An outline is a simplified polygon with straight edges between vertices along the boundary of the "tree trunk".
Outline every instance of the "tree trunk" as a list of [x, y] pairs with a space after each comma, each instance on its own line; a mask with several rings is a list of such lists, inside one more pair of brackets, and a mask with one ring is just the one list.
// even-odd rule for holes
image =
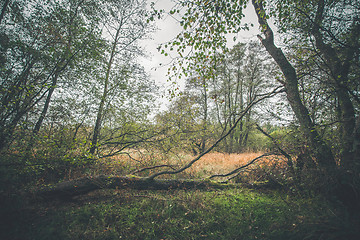
[[111, 69], [116, 52], [116, 48], [118, 43], [119, 37], [122, 27], [121, 23], [119, 27], [117, 30], [114, 40], [113, 44], [109, 61], [107, 65], [106, 75], [105, 75], [103, 95], [102, 95], [97, 114], [97, 116], [94, 129], [93, 134], [90, 151], [91, 154], [94, 154], [97, 147], [98, 141], [99, 136], [103, 117], [104, 108], [107, 96], [108, 90], [109, 81]]
[[0, 16], [0, 23], [1, 23], [3, 18], [4, 18], [7, 8], [8, 4], [9, 4], [10, 0], [5, 0], [4, 4], [3, 2], [2, 10]]
[[[345, 168], [350, 169], [354, 167], [354, 150], [353, 152], [355, 121], [355, 111], [354, 106], [350, 98], [350, 95], [346, 86], [349, 81], [349, 73], [352, 61], [354, 57], [355, 51], [351, 48], [346, 49], [342, 52], [344, 60], [341, 59], [340, 55], [331, 45], [324, 42], [320, 29], [323, 21], [323, 15], [325, 6], [325, 2], [322, 0], [318, 2], [314, 24], [311, 32], [315, 39], [316, 47], [323, 56], [327, 67], [329, 68], [330, 76], [333, 81], [332, 83], [335, 89], [335, 93], [339, 103], [338, 107], [339, 109], [339, 116], [341, 147], [340, 154], [341, 163]], [[348, 46], [356, 45], [360, 34], [360, 26], [355, 22], [351, 30], [350, 39], [348, 39]]]
[[204, 152], [206, 149], [206, 144], [208, 125], [208, 94], [207, 85], [205, 80], [204, 78], [202, 79], [203, 95], [204, 100], [203, 105], [203, 116], [202, 129], [202, 133], [203, 131], [201, 138], [200, 153]]
[[329, 147], [320, 136], [315, 128], [315, 126], [310, 117], [308, 109], [304, 105], [301, 100], [298, 87], [298, 78], [295, 69], [287, 59], [281, 49], [275, 46], [273, 37], [273, 33], [266, 20], [262, 4], [257, 2], [256, 0], [252, 0], [252, 3], [255, 9], [260, 26], [262, 26], [265, 39], [260, 36], [258, 36], [264, 46], [268, 52], [276, 62], [284, 75], [286, 81], [284, 85], [286, 92], [287, 98], [300, 124], [302, 130], [306, 138], [308, 139], [312, 149], [320, 167], [325, 169], [334, 168], [336, 165], [333, 155]]
[[33, 134], [36, 135], [40, 130], [42, 124], [44, 120], [51, 102], [52, 95], [54, 91], [56, 86], [59, 74], [57, 71], [54, 76], [50, 87], [49, 90], [44, 106], [40, 116], [33, 130]]
[[360, 160], [360, 114], [357, 118], [356, 125], [354, 131], [354, 138], [353, 147], [352, 151], [354, 152], [354, 162], [357, 163], [356, 168], [354, 169], [352, 169], [359, 173], [360, 169], [360, 164], [359, 166]]
[[19, 111], [13, 119], [10, 124], [9, 124], [5, 127], [2, 128], [0, 132], [0, 153], [3, 149], [4, 150], [9, 146], [13, 135], [15, 130], [18, 123], [25, 113], [23, 111]]
[[59, 74], [57, 71], [54, 76], [50, 87], [48, 93], [43, 109], [37, 122], [36, 123], [29, 141], [26, 148], [25, 152], [24, 159], [28, 159], [29, 157], [30, 152], [34, 145], [35, 141], [35, 137], [39, 132], [43, 122], [46, 116], [48, 109], [49, 108], [53, 92], [54, 92], [56, 86], [57, 80]]
[[[2, 96], [0, 107], [0, 111], [6, 113], [6, 115], [2, 117], [0, 124], [0, 151], [8, 147], [10, 141], [15, 129], [17, 125], [20, 120], [33, 105], [32, 100], [33, 96], [26, 91], [26, 86], [28, 82], [28, 77], [34, 65], [35, 65], [36, 59], [32, 59], [32, 61], [28, 62], [24, 67], [23, 71], [15, 81], [13, 85], [5, 96]], [[16, 106], [10, 106], [13, 102]], [[25, 95], [25, 99], [21, 98]], [[8, 121], [9, 118], [12, 121]], [[37, 100], [39, 101], [42, 97]], [[7, 110], [11, 109], [11, 111]]]

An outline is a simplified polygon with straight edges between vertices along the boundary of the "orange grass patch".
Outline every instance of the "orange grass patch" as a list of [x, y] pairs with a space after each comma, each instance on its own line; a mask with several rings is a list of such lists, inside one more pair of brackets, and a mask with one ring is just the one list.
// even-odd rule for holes
[[[262, 155], [262, 152], [252, 153], [248, 153], [230, 154], [214, 152], [205, 155], [189, 169], [187, 171], [190, 175], [195, 176], [201, 174], [201, 175], [224, 174], [236, 169], [248, 163], [254, 159]], [[249, 169], [264, 166], [264, 165], [269, 166], [277, 165], [278, 166], [284, 164], [284, 159], [276, 156], [269, 156], [261, 158], [248, 167]]]
[[[167, 165], [171, 165], [175, 168], [178, 169], [184, 166], [195, 157], [188, 154], [182, 153], [172, 157], [153, 152], [144, 154], [132, 153], [130, 158], [129, 155], [119, 155], [104, 159], [100, 159], [96, 164], [96, 172], [99, 174], [110, 174], [121, 175], [128, 174], [137, 169], [141, 169], [147, 167], [166, 164]], [[225, 174], [248, 163], [263, 154], [262, 152], [252, 153], [229, 154], [216, 152], [212, 152], [205, 155], [188, 169], [182, 173], [178, 174], [178, 177], [183, 178], [202, 178], [210, 176], [214, 174]], [[285, 162], [283, 158], [275, 156], [268, 156], [258, 160], [247, 168], [252, 169], [264, 166], [282, 166]], [[160, 168], [145, 172], [139, 175], [144, 176], [154, 174], [152, 173], [164, 170], [167, 168]]]

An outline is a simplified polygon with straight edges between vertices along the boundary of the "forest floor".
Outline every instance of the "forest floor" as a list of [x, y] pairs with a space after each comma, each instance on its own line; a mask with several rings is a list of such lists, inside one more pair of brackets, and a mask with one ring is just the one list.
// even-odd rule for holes
[[[0, 239], [32, 239], [36, 240], [47, 239], [140, 239], [147, 239], [152, 240], [159, 239], [217, 239], [277, 239], [360, 239], [359, 220], [341, 207], [312, 194], [294, 193], [280, 189], [264, 188], [251, 189], [240, 185], [239, 186], [222, 190], [207, 189], [175, 190], [160, 191], [120, 189], [110, 190], [102, 189], [69, 200], [43, 200], [33, 197], [10, 196], [1, 202], [0, 217]], [[217, 169], [208, 169], [218, 164], [222, 168], [232, 168], [259, 155], [248, 156], [248, 160], [233, 156], [215, 161], [221, 155], [208, 155], [198, 167], [203, 174]], [[197, 175], [198, 171], [187, 174]]]

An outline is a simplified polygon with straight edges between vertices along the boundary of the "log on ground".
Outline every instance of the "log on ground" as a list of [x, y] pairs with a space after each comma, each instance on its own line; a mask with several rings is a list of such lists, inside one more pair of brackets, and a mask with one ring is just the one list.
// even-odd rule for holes
[[123, 176], [114, 176], [100, 175], [98, 176], [81, 178], [56, 184], [51, 186], [46, 186], [39, 189], [36, 193], [36, 195], [47, 198], [70, 198], [81, 195], [100, 189], [124, 189], [147, 190], [160, 190], [183, 189], [195, 189], [220, 188], [229, 187], [229, 184], [221, 184], [206, 180], [176, 180], [170, 179], [151, 180], [146, 178]]

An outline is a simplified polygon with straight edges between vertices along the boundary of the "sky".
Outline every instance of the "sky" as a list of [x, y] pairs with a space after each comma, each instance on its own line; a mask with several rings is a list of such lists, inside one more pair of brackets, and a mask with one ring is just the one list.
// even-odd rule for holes
[[[167, 74], [169, 65], [171, 62], [171, 55], [166, 57], [158, 52], [157, 48], [160, 44], [174, 39], [182, 29], [178, 22], [171, 16], [165, 15], [162, 19], [155, 21], [156, 31], [147, 39], [140, 42], [143, 47], [147, 56], [140, 59], [141, 64], [142, 64], [147, 72], [150, 76], [160, 88], [163, 91], [170, 87], [175, 87], [169, 85], [172, 85], [166, 81], [168, 80]], [[236, 42], [230, 41], [228, 42], [233, 45], [238, 42], [242, 42], [252, 40], [257, 40], [256, 35], [260, 33], [255, 12], [251, 4], [249, 6], [245, 11], [245, 18], [243, 19], [244, 23], [251, 23], [255, 25], [248, 31], [243, 31], [238, 34]], [[156, 9], [164, 9], [166, 13], [174, 6], [174, 2], [172, 0], [149, 0], [149, 5], [153, 1]], [[162, 101], [164, 104], [169, 103], [166, 94], [158, 101]], [[181, 90], [184, 86], [184, 80], [179, 80], [178, 85]], [[232, 36], [228, 38], [232, 39]]]

